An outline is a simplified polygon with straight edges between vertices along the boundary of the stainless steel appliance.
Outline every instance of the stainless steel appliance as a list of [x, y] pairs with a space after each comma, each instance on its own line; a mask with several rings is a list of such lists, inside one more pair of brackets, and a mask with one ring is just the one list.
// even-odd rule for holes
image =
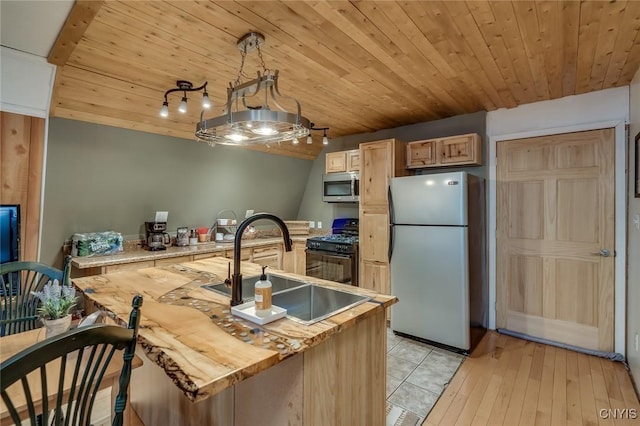
[[323, 175], [323, 201], [332, 203], [347, 202], [359, 202], [359, 174], [356, 172], [349, 172], [347, 173], [331, 173]]
[[170, 244], [170, 235], [166, 232], [167, 226], [167, 222], [145, 222], [146, 237], [145, 242], [145, 249], [151, 251], [155, 251], [166, 250], [165, 244]]
[[462, 172], [392, 178], [390, 186], [391, 237], [390, 265], [391, 269], [391, 293], [399, 298], [399, 302], [392, 307], [391, 328], [399, 333], [462, 352], [471, 352], [486, 330], [488, 310], [488, 293], [485, 262], [484, 209], [484, 182], [481, 178]]
[[306, 246], [306, 275], [345, 284], [358, 286], [358, 219], [343, 218], [334, 220], [332, 224], [332, 234], [307, 239]]

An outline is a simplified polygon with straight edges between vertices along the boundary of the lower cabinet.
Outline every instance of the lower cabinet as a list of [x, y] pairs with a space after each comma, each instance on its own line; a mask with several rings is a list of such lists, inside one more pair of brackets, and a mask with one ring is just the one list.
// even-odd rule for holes
[[373, 261], [363, 260], [361, 263], [360, 278], [360, 282], [363, 287], [369, 290], [384, 294], [390, 294], [390, 283], [389, 279], [390, 273], [390, 269], [388, 264]]
[[287, 272], [294, 273], [300, 275], [306, 275], [306, 242], [294, 242], [292, 248], [292, 252], [283, 252], [283, 262], [282, 269]]
[[149, 261], [144, 261], [127, 263], [111, 265], [103, 267], [101, 273], [107, 273], [120, 271], [125, 270], [131, 270], [144, 268], [151, 267], [155, 266], [155, 261], [151, 260], [147, 260]]
[[282, 257], [283, 249], [281, 244], [276, 244], [272, 245], [252, 248], [251, 250], [250, 261], [254, 263], [274, 269], [282, 269]]
[[[249, 247], [241, 249], [241, 261], [247, 261], [259, 264], [274, 269], [284, 269], [284, 263], [291, 262], [291, 267], [287, 266], [285, 270], [303, 275], [305, 274], [305, 243], [293, 243], [292, 252], [295, 258], [285, 258], [283, 243], [275, 243], [253, 247]], [[215, 257], [225, 257], [233, 260], [234, 252], [231, 248], [227, 250], [213, 252], [179, 256], [159, 259], [124, 263], [105, 266], [82, 269], [73, 268], [72, 275], [73, 278], [102, 274], [126, 270], [131, 270], [159, 266], [165, 266], [180, 263], [193, 261]]]
[[155, 266], [165, 266], [175, 264], [177, 263], [188, 262], [192, 260], [192, 256], [190, 255], [186, 255], [184, 256], [174, 257], [155, 260]]
[[193, 259], [194, 261], [204, 259], [216, 257], [223, 257], [225, 256], [225, 252], [211, 252], [213, 253], [209, 253], [195, 254], [193, 255]]

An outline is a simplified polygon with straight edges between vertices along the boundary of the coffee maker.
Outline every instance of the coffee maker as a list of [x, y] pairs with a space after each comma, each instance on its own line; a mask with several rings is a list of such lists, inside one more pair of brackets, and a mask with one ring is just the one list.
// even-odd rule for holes
[[155, 251], [166, 250], [165, 244], [170, 244], [170, 235], [166, 232], [167, 226], [167, 222], [145, 222], [146, 237], [145, 242], [145, 249], [151, 251]]

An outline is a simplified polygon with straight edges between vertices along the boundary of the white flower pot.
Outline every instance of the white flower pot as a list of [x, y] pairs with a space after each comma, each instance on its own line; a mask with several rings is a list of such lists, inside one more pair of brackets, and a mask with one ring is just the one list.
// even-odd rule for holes
[[70, 329], [71, 324], [72, 316], [73, 315], [69, 314], [64, 317], [57, 319], [44, 319], [42, 320], [46, 329], [46, 333], [45, 337], [48, 338], [62, 333]]

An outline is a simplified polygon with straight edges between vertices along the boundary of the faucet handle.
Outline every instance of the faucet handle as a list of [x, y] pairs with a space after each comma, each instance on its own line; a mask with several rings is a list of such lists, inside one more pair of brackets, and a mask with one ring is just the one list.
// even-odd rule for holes
[[224, 280], [224, 284], [228, 287], [230, 287], [232, 283], [231, 280], [231, 262], [228, 262], [228, 275], [226, 279]]

